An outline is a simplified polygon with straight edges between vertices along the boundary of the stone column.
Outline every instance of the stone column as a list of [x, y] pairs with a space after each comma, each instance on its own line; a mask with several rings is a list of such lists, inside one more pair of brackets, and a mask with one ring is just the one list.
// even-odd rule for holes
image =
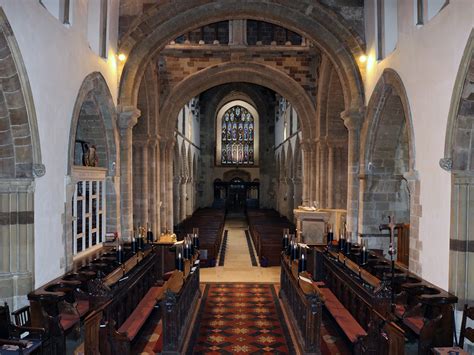
[[[180, 196], [180, 214], [179, 219], [180, 217], [180, 222], [186, 219], [186, 214], [187, 214], [186, 210], [187, 200], [187, 178], [183, 176], [181, 177], [180, 186], [180, 192], [179, 190]], [[175, 221], [175, 225], [176, 223], [178, 221]]]
[[359, 150], [360, 128], [362, 122], [363, 116], [362, 110], [352, 109], [341, 113], [341, 116], [348, 131], [348, 174], [347, 197], [347, 230], [352, 233], [358, 235], [358, 217], [359, 195]]
[[309, 200], [309, 206], [312, 206], [314, 201], [316, 200], [316, 184], [315, 153], [315, 148], [314, 144], [310, 143], [308, 150], [308, 161], [309, 159], [308, 169], [309, 179], [308, 177], [309, 189], [309, 194], [308, 192]]
[[334, 188], [334, 148], [330, 146], [328, 148], [328, 160], [327, 181], [327, 208], [331, 208], [330, 209], [334, 208], [334, 197], [335, 193]]
[[303, 178], [302, 195], [302, 202], [304, 206], [310, 206], [310, 169], [310, 150], [309, 143], [305, 143], [301, 144], [302, 153], [303, 167], [302, 169], [303, 173], [302, 180]]
[[319, 145], [320, 149], [319, 174], [319, 208], [327, 208], [327, 197], [330, 192], [327, 189], [327, 180], [328, 182], [327, 175], [328, 166], [327, 159], [327, 144], [325, 139], [321, 140]]
[[141, 114], [140, 110], [133, 108], [131, 110], [127, 110], [119, 113], [118, 118], [118, 126], [120, 130], [120, 157], [121, 161], [120, 165], [121, 177], [121, 217], [122, 221], [121, 225], [122, 229], [122, 238], [129, 238], [133, 227], [133, 205], [132, 166], [132, 154], [133, 150], [132, 145], [132, 130]]
[[160, 206], [160, 211], [161, 231], [166, 231], [164, 230], [171, 227], [167, 223], [167, 214], [166, 216], [167, 208], [167, 202], [168, 204], [167, 197], [166, 188], [167, 184], [166, 183], [167, 177], [166, 170], [167, 172], [166, 165], [166, 141], [160, 141], [159, 146], [159, 153], [160, 158], [159, 159], [159, 177], [160, 181], [159, 188], [160, 192], [159, 196]]
[[320, 193], [321, 187], [321, 174], [320, 163], [321, 159], [320, 148], [320, 143], [318, 142], [315, 147], [314, 158], [313, 162], [314, 166], [315, 186], [315, 191], [314, 202], [315, 200], [317, 204], [318, 205], [314, 207], [321, 207], [321, 191]]
[[229, 23], [229, 45], [247, 45], [247, 24], [246, 20], [230, 20]]
[[142, 200], [141, 206], [142, 210], [141, 215], [141, 222], [140, 220], [141, 225], [145, 226], [148, 221], [148, 214], [149, 206], [148, 202], [149, 198], [148, 169], [148, 163], [149, 165], [148, 156], [148, 142], [145, 142], [141, 147], [142, 152], [141, 156], [142, 160], [141, 168], [142, 166], [141, 177], [141, 202]]
[[149, 213], [148, 222], [150, 223], [150, 227], [156, 236], [158, 232], [157, 221], [158, 217], [157, 206], [158, 203], [156, 191], [158, 186], [157, 183], [157, 168], [156, 170], [157, 161], [156, 150], [157, 142], [156, 138], [152, 138], [154, 139], [150, 139], [148, 147], [149, 151], [149, 199], [148, 197], [149, 205]]
[[161, 206], [162, 202], [161, 191], [161, 177], [160, 173], [161, 169], [160, 156], [160, 145], [159, 138], [156, 138], [155, 143], [155, 187], [156, 185], [155, 194], [156, 222], [155, 226], [157, 235], [158, 235], [162, 232], [161, 215]]
[[165, 154], [166, 156], [166, 170], [167, 178], [166, 183], [167, 205], [168, 205], [167, 212], [167, 223], [169, 226], [170, 230], [173, 229], [174, 224], [173, 217], [173, 208], [175, 208], [173, 205], [173, 148], [174, 144], [172, 141], [168, 141]]
[[[34, 287], [35, 242], [34, 233], [34, 180], [27, 178], [22, 179], [0, 179], [0, 300], [8, 302], [11, 310], [19, 308], [27, 304], [26, 296]], [[41, 254], [37, 262], [40, 264], [48, 261], [48, 256]], [[58, 235], [57, 241], [60, 242]]]

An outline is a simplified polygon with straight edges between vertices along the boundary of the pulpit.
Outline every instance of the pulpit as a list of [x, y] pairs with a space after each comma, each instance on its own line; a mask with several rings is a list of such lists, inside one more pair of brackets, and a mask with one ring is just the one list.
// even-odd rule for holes
[[323, 212], [313, 208], [301, 207], [293, 211], [296, 221], [297, 237], [298, 241], [309, 245], [326, 244], [325, 236], [326, 228], [326, 224], [329, 220], [330, 214], [327, 212]]

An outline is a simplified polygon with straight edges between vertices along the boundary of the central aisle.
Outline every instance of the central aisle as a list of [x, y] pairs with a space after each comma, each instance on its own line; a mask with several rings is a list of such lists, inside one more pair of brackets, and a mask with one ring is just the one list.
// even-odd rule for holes
[[[280, 279], [280, 266], [268, 267], [252, 266], [252, 262], [249, 248], [245, 232], [248, 228], [245, 216], [241, 214], [227, 214], [224, 230], [227, 230], [227, 243], [224, 243], [225, 247], [225, 251], [221, 250], [221, 254], [224, 253], [224, 265], [200, 269], [200, 277], [202, 283], [215, 282], [258, 282], [279, 283]], [[256, 257], [254, 246], [250, 240], [250, 244]]]

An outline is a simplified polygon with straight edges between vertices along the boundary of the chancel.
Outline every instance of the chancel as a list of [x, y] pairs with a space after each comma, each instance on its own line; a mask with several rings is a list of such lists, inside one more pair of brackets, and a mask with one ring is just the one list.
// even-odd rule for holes
[[372, 354], [474, 354], [474, 257], [474, 2], [470, 0], [185, 0], [0, 0], [0, 354], [181, 354], [185, 353]]

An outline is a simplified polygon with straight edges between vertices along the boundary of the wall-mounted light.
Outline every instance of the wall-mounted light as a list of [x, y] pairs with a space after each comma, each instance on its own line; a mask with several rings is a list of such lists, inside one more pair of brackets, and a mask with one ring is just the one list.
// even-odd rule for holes
[[362, 54], [359, 58], [360, 63], [366, 63], [367, 61], [367, 56], [363, 54], [363, 56]]
[[120, 62], [125, 62], [125, 61], [127, 58], [125, 54], [123, 53], [119, 53], [117, 57]]

